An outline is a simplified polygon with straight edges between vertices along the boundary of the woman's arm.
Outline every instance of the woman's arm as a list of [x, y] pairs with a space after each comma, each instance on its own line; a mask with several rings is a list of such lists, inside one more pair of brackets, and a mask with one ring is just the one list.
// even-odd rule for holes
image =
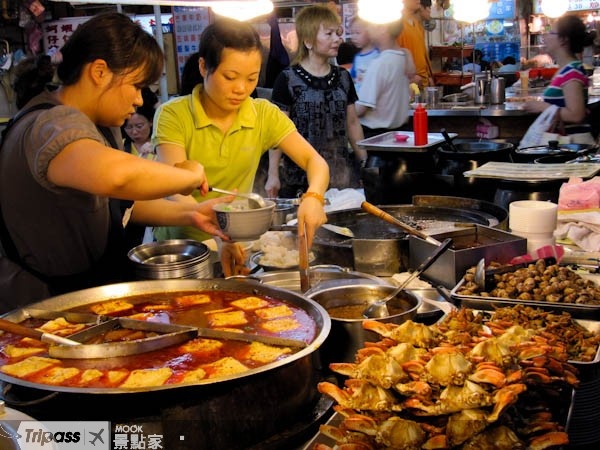
[[151, 226], [192, 226], [211, 234], [219, 237], [225, 240], [230, 240], [220, 229], [217, 222], [215, 213], [213, 210], [213, 205], [225, 202], [230, 202], [236, 197], [232, 196], [227, 196], [208, 200], [194, 204], [186, 202], [173, 201], [164, 199], [137, 201], [134, 204], [131, 218], [131, 222]]
[[48, 180], [54, 184], [108, 197], [133, 200], [148, 200], [176, 194], [189, 194], [195, 189], [200, 188], [204, 194], [209, 189], [203, 166], [193, 161], [187, 161], [184, 157], [167, 165], [134, 156], [125, 152], [113, 149], [91, 139], [83, 139], [71, 143], [65, 147], [53, 158], [48, 167]]
[[[176, 161], [187, 160], [187, 154], [184, 147], [174, 144], [159, 144], [156, 149], [159, 163], [160, 162], [168, 164], [174, 164]], [[197, 203], [196, 199], [190, 195], [172, 195], [168, 198], [172, 200], [182, 201], [194, 204]], [[208, 180], [206, 191], [202, 191], [203, 195], [208, 191]]]
[[299, 234], [306, 228], [306, 235], [309, 246], [311, 246], [316, 230], [328, 220], [323, 210], [324, 200], [323, 196], [329, 184], [329, 168], [327, 163], [309, 143], [296, 131], [294, 131], [279, 143], [279, 148], [288, 156], [300, 167], [305, 170], [308, 180], [308, 187], [307, 191], [316, 194], [307, 196], [303, 199], [298, 210], [298, 220]]
[[[565, 100], [565, 106], [560, 108], [558, 112], [560, 118], [563, 122], [572, 123], [579, 123], [585, 120], [587, 104], [586, 106], [582, 87], [580, 83], [574, 80], [568, 82], [562, 86]], [[530, 101], [525, 103], [524, 109], [529, 112], [540, 113], [550, 106], [551, 103], [539, 101]]]
[[363, 160], [366, 163], [368, 155], [366, 150], [358, 145], [357, 142], [364, 139], [364, 133], [355, 108], [355, 104], [350, 104], [347, 108], [347, 126], [349, 142], [354, 152], [355, 159], [362, 164]]

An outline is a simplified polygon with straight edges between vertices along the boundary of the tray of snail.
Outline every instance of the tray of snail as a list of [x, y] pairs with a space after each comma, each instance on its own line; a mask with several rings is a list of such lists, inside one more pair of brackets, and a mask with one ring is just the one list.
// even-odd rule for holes
[[[453, 301], [456, 305], [477, 309], [488, 310], [503, 306], [526, 305], [553, 312], [569, 312], [574, 318], [592, 320], [600, 320], [600, 286], [595, 282], [581, 275], [568, 267], [555, 264], [548, 264], [541, 259], [513, 271], [506, 271], [502, 270], [493, 277], [493, 282], [487, 283], [484, 289], [475, 282], [475, 267], [468, 268], [463, 277], [450, 293]], [[491, 263], [486, 270], [495, 266]]]

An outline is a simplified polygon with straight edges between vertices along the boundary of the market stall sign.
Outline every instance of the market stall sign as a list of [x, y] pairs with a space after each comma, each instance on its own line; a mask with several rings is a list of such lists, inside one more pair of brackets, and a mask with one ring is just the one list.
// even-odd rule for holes
[[[568, 11], [596, 10], [600, 8], [600, 0], [569, 0]], [[539, 14], [543, 14], [541, 6], [541, 0], [535, 0], [534, 5], [534, 13]]]

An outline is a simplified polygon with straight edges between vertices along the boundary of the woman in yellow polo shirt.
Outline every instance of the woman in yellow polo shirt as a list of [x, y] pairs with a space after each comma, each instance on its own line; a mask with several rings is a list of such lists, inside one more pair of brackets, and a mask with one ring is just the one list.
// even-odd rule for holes
[[[194, 88], [192, 94], [175, 98], [160, 106], [156, 113], [152, 140], [157, 149], [159, 160], [170, 164], [183, 159], [195, 160], [203, 165], [210, 184], [223, 189], [237, 189], [241, 192], [251, 192], [261, 156], [271, 148], [279, 148], [307, 173], [309, 184], [298, 211], [299, 234], [305, 231], [310, 246], [316, 229], [326, 221], [323, 196], [329, 184], [329, 171], [327, 163], [297, 131], [292, 121], [268, 100], [250, 98], [251, 94], [257, 86], [262, 59], [260, 37], [251, 24], [228, 19], [219, 19], [205, 29], [200, 38], [199, 70], [204, 82]], [[225, 277], [231, 275], [234, 267], [242, 266], [244, 259], [243, 250], [239, 244], [224, 244], [221, 257]], [[206, 239], [211, 236], [189, 227], [171, 227], [154, 230], [157, 239], [181, 238]], [[171, 198], [185, 202], [195, 202], [202, 198], [196, 193], [192, 196], [177, 195]]]

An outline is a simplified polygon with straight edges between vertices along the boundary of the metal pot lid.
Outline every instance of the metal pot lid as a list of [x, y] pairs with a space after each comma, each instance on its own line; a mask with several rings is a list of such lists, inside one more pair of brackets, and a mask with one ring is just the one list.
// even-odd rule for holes
[[453, 102], [451, 103], [457, 102], [461, 102], [468, 101], [469, 99], [469, 95], [465, 93], [453, 93], [455, 94], [451, 94], [443, 96], [442, 99], [443, 102]]
[[475, 141], [473, 142], [454, 142], [455, 151], [442, 145], [438, 149], [439, 152], [444, 154], [444, 156], [451, 157], [452, 155], [490, 153], [495, 152], [509, 151], [515, 148], [513, 144], [506, 142], [490, 142], [492, 141], [485, 142]]
[[527, 155], [545, 155], [556, 154], [565, 152], [575, 154], [590, 151], [596, 149], [596, 145], [584, 144], [577, 144], [571, 143], [561, 144], [557, 141], [551, 141], [547, 144], [537, 146], [517, 148], [515, 153]]

